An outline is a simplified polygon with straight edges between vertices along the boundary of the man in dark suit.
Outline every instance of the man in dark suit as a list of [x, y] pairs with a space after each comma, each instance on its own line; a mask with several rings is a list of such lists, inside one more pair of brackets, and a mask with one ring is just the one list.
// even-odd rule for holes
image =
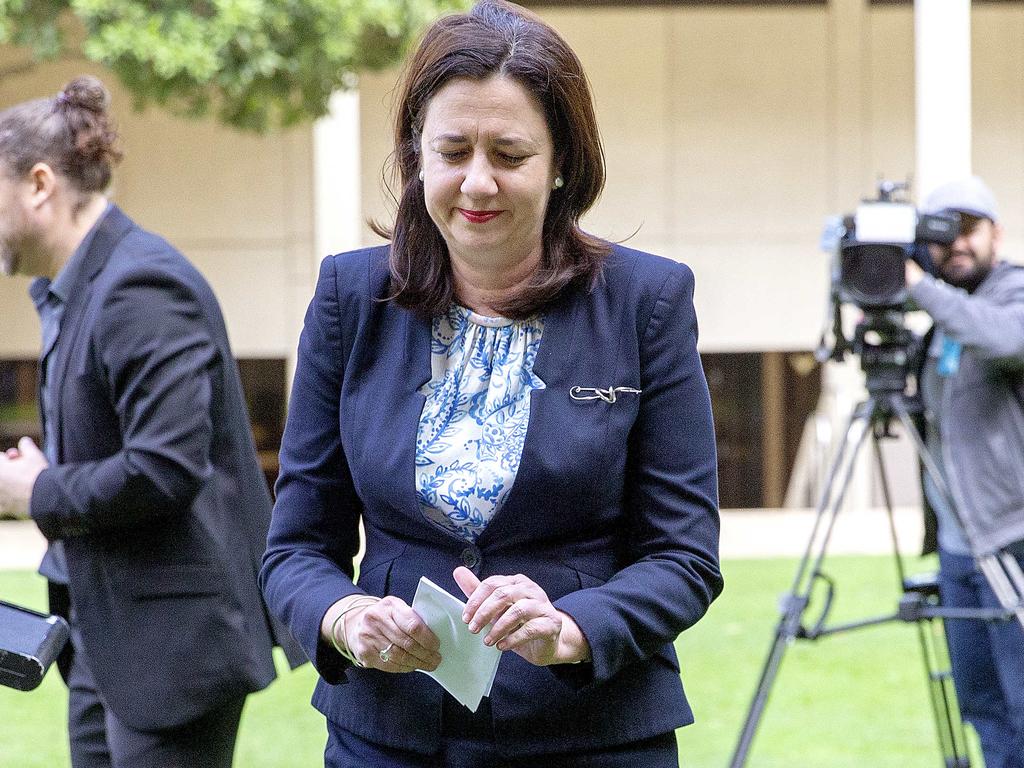
[[85, 77], [72, 81], [59, 96], [18, 105], [0, 114], [0, 269], [37, 277], [30, 289], [44, 328], [39, 377], [45, 453], [26, 437], [0, 458], [0, 510], [30, 515], [51, 545], [40, 571], [50, 580], [51, 607], [71, 620], [73, 653], [61, 667], [69, 686], [69, 734], [74, 768], [229, 767], [246, 694], [267, 686], [276, 675], [271, 650], [278, 638], [294, 644], [268, 617], [255, 580], [270, 518], [270, 499], [256, 456], [238, 375], [217, 301], [203, 277], [168, 243], [138, 227], [103, 195], [119, 155], [107, 114], [108, 94], [99, 81]]

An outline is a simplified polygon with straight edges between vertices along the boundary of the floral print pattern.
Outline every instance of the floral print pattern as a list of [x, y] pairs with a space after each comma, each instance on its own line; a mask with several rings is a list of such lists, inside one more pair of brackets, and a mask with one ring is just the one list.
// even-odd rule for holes
[[508, 497], [519, 467], [529, 420], [531, 391], [545, 388], [544, 382], [532, 372], [543, 330], [543, 320], [539, 317], [518, 321], [479, 315], [455, 304], [446, 314], [433, 319], [431, 349], [432, 379], [420, 390], [426, 397], [419, 424], [416, 443], [416, 488], [420, 509], [431, 522], [473, 543]]

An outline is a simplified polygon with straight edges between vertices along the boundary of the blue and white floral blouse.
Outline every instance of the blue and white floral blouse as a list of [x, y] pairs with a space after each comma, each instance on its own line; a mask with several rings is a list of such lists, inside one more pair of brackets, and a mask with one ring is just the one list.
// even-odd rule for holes
[[431, 348], [432, 379], [420, 390], [427, 397], [420, 420], [416, 444], [416, 488], [421, 511], [431, 521], [469, 541], [475, 541], [509, 495], [519, 467], [529, 419], [531, 390], [546, 388], [544, 382], [532, 372], [544, 327], [541, 317], [520, 321], [479, 315], [463, 307], [454, 305], [447, 314], [433, 320]]

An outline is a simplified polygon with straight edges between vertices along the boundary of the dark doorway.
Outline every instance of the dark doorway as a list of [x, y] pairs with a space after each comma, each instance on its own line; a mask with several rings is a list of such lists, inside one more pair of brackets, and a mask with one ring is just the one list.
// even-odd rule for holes
[[718, 450], [720, 505], [724, 508], [778, 507], [782, 505], [806, 420], [815, 409], [821, 390], [821, 369], [810, 352], [745, 352], [741, 353], [705, 353], [702, 359], [712, 398]]
[[[279, 471], [278, 456], [284, 426], [287, 392], [287, 367], [284, 358], [242, 358], [237, 361], [254, 438], [262, 469], [271, 489]], [[0, 360], [0, 450], [13, 446], [23, 436], [28, 436], [41, 446], [40, 424], [37, 401], [37, 361], [33, 359]]]

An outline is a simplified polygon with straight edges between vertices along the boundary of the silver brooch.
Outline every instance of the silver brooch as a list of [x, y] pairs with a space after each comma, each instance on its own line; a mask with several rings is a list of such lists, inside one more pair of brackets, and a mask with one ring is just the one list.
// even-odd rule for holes
[[633, 394], [638, 395], [642, 393], [642, 390], [630, 387], [621, 386], [617, 387], [610, 387], [606, 389], [587, 387], [575, 386], [571, 388], [569, 393], [571, 398], [578, 401], [590, 401], [599, 399], [609, 403], [615, 403], [619, 394]]

